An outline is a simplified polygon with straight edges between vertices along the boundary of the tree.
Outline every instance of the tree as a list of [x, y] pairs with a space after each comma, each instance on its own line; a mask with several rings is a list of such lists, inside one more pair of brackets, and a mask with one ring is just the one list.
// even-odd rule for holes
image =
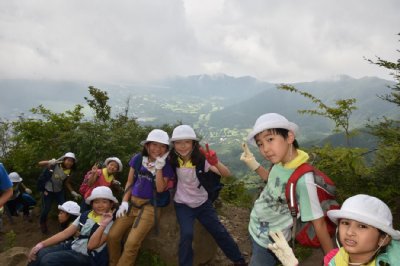
[[102, 91], [92, 86], [89, 86], [89, 92], [93, 99], [89, 99], [88, 97], [84, 97], [84, 98], [88, 104], [95, 112], [95, 118], [104, 123], [110, 119], [111, 109], [111, 108], [108, 104], [109, 97], [106, 91]]
[[[389, 94], [380, 96], [381, 100], [382, 99], [400, 106], [400, 58], [396, 61], [398, 62], [393, 62], [386, 60], [382, 59], [381, 57], [377, 57], [376, 60], [366, 59], [367, 61], [380, 67], [386, 68], [386, 69], [390, 71], [389, 74], [395, 78], [393, 79], [397, 81], [397, 83], [393, 86], [389, 86], [392, 90], [393, 91]], [[396, 52], [400, 52], [399, 48]], [[400, 32], [398, 35], [400, 36]]]
[[[371, 130], [372, 134], [378, 137], [379, 141], [373, 168], [373, 182], [374, 194], [376, 195], [393, 207], [397, 208], [397, 214], [400, 215], [400, 191], [398, 190], [400, 178], [400, 122], [399, 120], [383, 117], [382, 121], [375, 124], [370, 123], [367, 127]], [[396, 63], [377, 57], [376, 61], [369, 59], [367, 61], [380, 67], [383, 67], [390, 71], [390, 75], [392, 75], [397, 83], [391, 87], [392, 91], [390, 94], [379, 96], [381, 99], [394, 104], [400, 107], [400, 59], [398, 59]]]
[[350, 116], [353, 111], [358, 108], [354, 105], [356, 101], [354, 98], [350, 99], [340, 99], [335, 101], [336, 107], [330, 107], [325, 104], [319, 99], [315, 97], [309, 93], [299, 90], [293, 86], [284, 84], [277, 87], [279, 89], [297, 93], [309, 99], [314, 103], [318, 105], [318, 110], [299, 110], [298, 112], [302, 114], [306, 113], [312, 115], [318, 115], [326, 117], [334, 121], [335, 125], [334, 132], [340, 132], [340, 128], [345, 132], [346, 142], [348, 147], [350, 144], [350, 138], [351, 134], [349, 128], [349, 122]]

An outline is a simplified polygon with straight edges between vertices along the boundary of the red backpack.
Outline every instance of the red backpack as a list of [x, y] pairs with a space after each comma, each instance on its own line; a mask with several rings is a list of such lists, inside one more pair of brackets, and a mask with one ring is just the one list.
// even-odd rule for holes
[[307, 163], [304, 163], [296, 168], [290, 177], [286, 185], [285, 194], [289, 209], [293, 218], [292, 239], [292, 247], [294, 247], [294, 241], [297, 240], [301, 245], [315, 247], [320, 247], [320, 243], [317, 236], [311, 221], [306, 222], [302, 222], [298, 214], [298, 205], [296, 195], [296, 190], [297, 180], [305, 174], [311, 172], [314, 176], [314, 181], [316, 186], [318, 198], [322, 209], [324, 213], [324, 217], [326, 222], [328, 231], [331, 237], [335, 234], [336, 226], [327, 216], [327, 211], [341, 208], [335, 198], [336, 188], [332, 180], [322, 172], [311, 165]]

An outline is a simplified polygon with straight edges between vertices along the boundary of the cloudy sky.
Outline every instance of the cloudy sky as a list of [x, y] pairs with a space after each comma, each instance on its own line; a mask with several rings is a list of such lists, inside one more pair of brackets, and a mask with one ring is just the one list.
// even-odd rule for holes
[[392, 61], [398, 60], [400, 21], [400, 0], [337, 0], [333, 1], [309, 0], [296, 1], [246, 0], [142, 0], [111, 1], [91, 0], [40, 0], [12, 1], [0, 0], [0, 79], [38, 79], [117, 82], [133, 82], [159, 79], [174, 76], [223, 73], [234, 76], [250, 75], [264, 81], [277, 82], [295, 82], [329, 78], [343, 73], [354, 77], [373, 76], [388, 78], [387, 71], [367, 63], [363, 57], [373, 58], [377, 55]]

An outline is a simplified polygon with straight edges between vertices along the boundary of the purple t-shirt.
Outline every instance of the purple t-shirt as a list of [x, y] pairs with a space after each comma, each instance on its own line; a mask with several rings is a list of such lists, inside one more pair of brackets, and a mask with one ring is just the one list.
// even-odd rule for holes
[[[144, 199], [151, 199], [153, 196], [153, 186], [154, 188], [153, 182], [155, 181], [155, 177], [147, 168], [140, 164], [140, 168], [137, 174], [136, 173], [135, 165], [140, 158], [138, 157], [143, 157], [138, 155], [133, 156], [129, 163], [131, 168], [135, 169], [135, 179], [137, 176], [137, 180], [134, 181], [134, 185], [132, 188], [132, 195]], [[173, 170], [168, 160], [167, 160], [165, 165], [162, 170], [163, 177], [173, 180], [175, 175]]]

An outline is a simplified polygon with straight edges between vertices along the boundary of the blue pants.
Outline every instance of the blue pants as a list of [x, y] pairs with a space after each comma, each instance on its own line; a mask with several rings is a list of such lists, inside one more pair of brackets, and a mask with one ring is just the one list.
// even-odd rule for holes
[[194, 220], [197, 219], [212, 236], [215, 240], [217, 244], [229, 259], [234, 262], [244, 262], [244, 259], [237, 245], [229, 233], [220, 221], [214, 208], [208, 199], [204, 204], [196, 208], [192, 208], [184, 204], [176, 203], [175, 201], [175, 208], [178, 222], [180, 226], [179, 258], [179, 265], [184, 266], [191, 266], [193, 263], [193, 251], [192, 246], [194, 230]]
[[47, 219], [47, 217], [51, 209], [51, 206], [54, 201], [56, 201], [58, 205], [62, 205], [65, 201], [65, 199], [64, 190], [63, 190], [59, 192], [46, 192], [49, 194], [45, 195], [43, 191], [42, 196], [42, 206], [40, 218], [40, 222], [41, 224], [46, 223]]
[[12, 216], [17, 216], [17, 213], [19, 206], [22, 206], [23, 214], [25, 215], [29, 215], [29, 203], [23, 199], [23, 195], [21, 192], [18, 197], [13, 200], [10, 200], [6, 203], [9, 210]]
[[55, 246], [47, 247], [40, 250], [37, 254], [36, 260], [29, 263], [28, 266], [90, 266], [90, 257], [77, 252], [73, 250], [71, 250], [70, 246], [64, 243], [62, 243]]
[[275, 266], [277, 263], [277, 259], [275, 255], [267, 248], [261, 246], [257, 243], [254, 240], [250, 235], [252, 243], [252, 255], [250, 261], [249, 266]]

